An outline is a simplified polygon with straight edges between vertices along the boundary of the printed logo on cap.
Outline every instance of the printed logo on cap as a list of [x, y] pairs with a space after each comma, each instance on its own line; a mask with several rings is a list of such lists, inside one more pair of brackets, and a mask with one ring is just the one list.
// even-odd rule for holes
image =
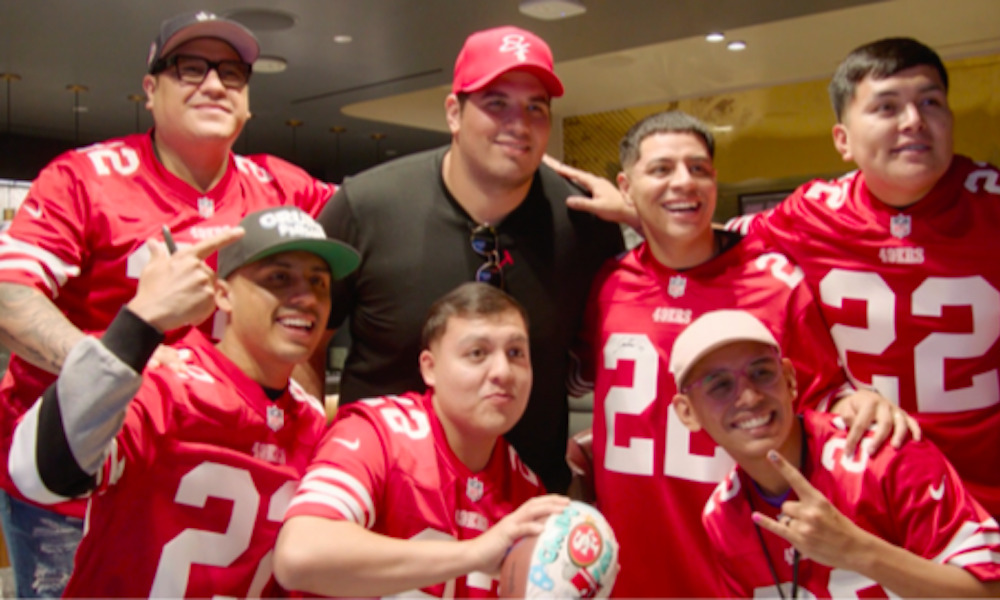
[[503, 37], [499, 52], [504, 53], [514, 53], [520, 62], [525, 62], [527, 59], [527, 54], [530, 47], [530, 43], [526, 42], [524, 36], [520, 34], [508, 34]]
[[259, 218], [259, 225], [266, 230], [277, 229], [277, 233], [282, 237], [326, 239], [325, 230], [306, 214], [297, 210], [283, 210], [264, 213]]

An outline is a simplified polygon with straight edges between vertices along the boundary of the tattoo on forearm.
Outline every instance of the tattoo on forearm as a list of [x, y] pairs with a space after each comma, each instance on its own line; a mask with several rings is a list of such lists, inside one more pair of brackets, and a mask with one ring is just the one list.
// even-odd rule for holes
[[83, 335], [42, 293], [29, 287], [17, 284], [0, 284], [0, 342], [29, 362], [52, 373], [58, 373], [68, 352]]

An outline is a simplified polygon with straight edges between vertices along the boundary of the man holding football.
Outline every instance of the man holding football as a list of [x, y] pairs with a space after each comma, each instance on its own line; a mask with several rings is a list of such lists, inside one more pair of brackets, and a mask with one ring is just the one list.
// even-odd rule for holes
[[568, 506], [567, 497], [544, 494], [544, 486], [503, 437], [524, 413], [532, 383], [527, 317], [522, 307], [508, 295], [487, 283], [465, 283], [433, 303], [423, 328], [419, 368], [429, 391], [371, 398], [341, 406], [290, 506], [276, 546], [275, 574], [285, 588], [335, 596], [378, 596], [417, 591], [436, 597], [495, 597], [501, 562], [513, 543], [524, 535], [538, 535], [546, 518]]

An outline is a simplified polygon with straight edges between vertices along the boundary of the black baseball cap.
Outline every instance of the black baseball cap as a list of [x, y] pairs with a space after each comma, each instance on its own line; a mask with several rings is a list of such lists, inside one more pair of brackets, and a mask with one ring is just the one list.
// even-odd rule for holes
[[360, 256], [356, 250], [346, 244], [328, 239], [323, 228], [305, 212], [296, 207], [281, 206], [250, 213], [239, 224], [246, 232], [242, 238], [218, 251], [218, 276], [225, 278], [240, 267], [279, 253], [294, 251], [304, 251], [317, 255], [327, 263], [334, 279], [340, 279], [351, 273], [360, 264]]
[[182, 14], [166, 20], [161, 23], [159, 34], [152, 43], [147, 60], [147, 68], [151, 72], [158, 61], [165, 57], [178, 46], [190, 40], [198, 38], [217, 38], [227, 43], [234, 48], [244, 62], [251, 64], [256, 61], [260, 53], [259, 43], [253, 33], [240, 23], [219, 16], [206, 10]]

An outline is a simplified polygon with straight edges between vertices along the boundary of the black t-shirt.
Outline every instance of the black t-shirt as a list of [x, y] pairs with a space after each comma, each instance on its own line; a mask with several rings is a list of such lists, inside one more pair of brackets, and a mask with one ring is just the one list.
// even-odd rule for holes
[[[337, 325], [349, 316], [352, 341], [341, 380], [341, 402], [425, 388], [418, 369], [421, 328], [431, 303], [460, 284], [471, 280], [484, 261], [470, 246], [470, 234], [476, 224], [449, 193], [442, 179], [442, 163], [447, 147], [397, 159], [346, 180], [318, 217], [330, 237], [350, 244], [361, 252], [362, 262], [356, 273], [334, 286], [332, 324]], [[577, 192], [559, 175], [543, 165], [537, 172], [527, 198], [497, 226], [502, 259], [505, 290], [522, 303], [528, 312], [534, 384], [526, 415], [506, 437], [552, 491], [564, 491], [570, 479], [564, 459], [568, 426], [566, 380], [569, 367], [569, 349], [580, 326], [591, 279], [605, 260], [624, 250], [619, 226], [567, 208], [564, 198]]]

